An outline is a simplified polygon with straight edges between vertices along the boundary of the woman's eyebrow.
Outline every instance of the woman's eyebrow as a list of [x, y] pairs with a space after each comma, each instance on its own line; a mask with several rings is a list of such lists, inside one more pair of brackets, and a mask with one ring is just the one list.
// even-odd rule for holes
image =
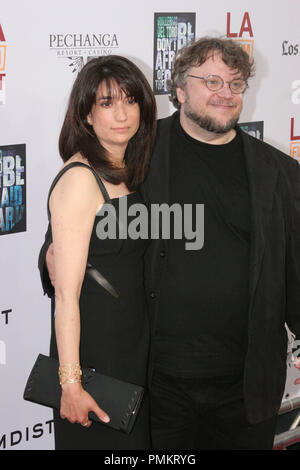
[[101, 100], [112, 100], [112, 96], [108, 95], [107, 96], [103, 95], [104, 96], [101, 96], [95, 99], [98, 101]]

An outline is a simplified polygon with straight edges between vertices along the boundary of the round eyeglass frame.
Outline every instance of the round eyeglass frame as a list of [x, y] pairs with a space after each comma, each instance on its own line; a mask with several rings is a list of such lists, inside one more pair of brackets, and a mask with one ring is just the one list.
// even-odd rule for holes
[[[230, 89], [233, 94], [243, 94], [246, 90], [248, 87], [248, 83], [242, 79], [233, 79], [233, 80], [229, 82], [225, 82], [222, 77], [221, 77], [217, 75], [209, 75], [206, 77], [201, 77], [190, 74], [186, 75], [189, 77], [196, 78], [202, 80], [204, 80], [207, 88], [211, 91], [216, 91], [214, 92], [221, 90], [224, 86], [225, 83], [228, 83]], [[239, 80], [244, 83], [244, 88], [240, 91], [234, 91], [231, 86], [233, 82]], [[214, 77], [220, 81], [220, 86], [217, 88], [213, 88], [208, 85], [208, 81], [213, 77]]]

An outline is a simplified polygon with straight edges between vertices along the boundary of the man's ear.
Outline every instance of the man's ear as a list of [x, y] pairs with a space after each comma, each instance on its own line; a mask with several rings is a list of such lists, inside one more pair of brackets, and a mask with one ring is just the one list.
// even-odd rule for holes
[[183, 89], [178, 87], [177, 89], [176, 87], [176, 90], [177, 98], [180, 104], [184, 104], [186, 99], [186, 95], [184, 90]]

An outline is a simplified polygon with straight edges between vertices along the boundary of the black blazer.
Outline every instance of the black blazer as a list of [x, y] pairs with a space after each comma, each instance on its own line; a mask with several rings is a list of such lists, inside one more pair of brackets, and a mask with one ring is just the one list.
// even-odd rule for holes
[[[246, 160], [251, 206], [251, 242], [249, 271], [248, 350], [246, 358], [244, 378], [244, 395], [249, 421], [253, 423], [261, 421], [276, 414], [280, 407], [286, 379], [287, 340], [286, 323], [291, 331], [300, 337], [300, 167], [298, 162], [271, 146], [250, 136], [237, 128], [241, 136]], [[143, 194], [148, 203], [169, 203], [169, 188], [171, 127], [177, 112], [171, 116], [159, 121], [157, 139], [151, 162], [150, 169], [143, 187]], [[168, 255], [168, 240], [153, 240], [146, 255], [146, 273], [145, 278], [148, 302], [151, 316], [152, 334], [154, 336], [160, 293], [160, 281], [164, 272], [165, 261]]]
[[[237, 128], [242, 138], [247, 167], [251, 206], [251, 246], [249, 270], [249, 295], [248, 350], [246, 358], [244, 378], [244, 396], [249, 422], [253, 423], [261, 421], [276, 414], [280, 407], [286, 379], [287, 337], [285, 323], [296, 336], [300, 338], [300, 168], [297, 162], [273, 147], [248, 135]], [[148, 204], [169, 203], [169, 176], [171, 127], [176, 114], [159, 121], [157, 139], [151, 162], [150, 169], [142, 188], [143, 195]], [[160, 281], [164, 273], [165, 261], [168, 255], [168, 240], [153, 240], [145, 256], [145, 283], [150, 315], [152, 336], [154, 335], [160, 294]], [[53, 291], [45, 266], [45, 255], [51, 241], [49, 229], [39, 257], [39, 266], [44, 292], [52, 297]]]

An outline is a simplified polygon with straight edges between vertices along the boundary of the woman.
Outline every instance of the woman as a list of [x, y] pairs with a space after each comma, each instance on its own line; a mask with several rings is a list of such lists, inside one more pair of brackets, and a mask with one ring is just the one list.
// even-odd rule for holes
[[[129, 382], [145, 386], [149, 336], [143, 285], [143, 254], [147, 245], [146, 240], [114, 239], [100, 240], [97, 235], [96, 227], [103, 214], [100, 209], [107, 200], [118, 211], [119, 198], [126, 198], [128, 206], [141, 201], [138, 188], [145, 176], [155, 136], [156, 110], [155, 100], [149, 84], [142, 73], [131, 61], [119, 56], [106, 56], [89, 61], [78, 75], [73, 87], [59, 142], [60, 153], [65, 165], [52, 184], [49, 195], [49, 211], [53, 242], [55, 269], [55, 327], [52, 332], [51, 356], [59, 358], [62, 393], [60, 412], [55, 413], [55, 449], [146, 449], [150, 448], [149, 437], [148, 400], [146, 395], [132, 433], [126, 435], [101, 423], [91, 422], [88, 417], [89, 411], [93, 411], [103, 423], [109, 422], [109, 416], [82, 387], [80, 380], [80, 367], [91, 367], [102, 373]], [[100, 272], [117, 295], [112, 294], [90, 277], [87, 265]]]

